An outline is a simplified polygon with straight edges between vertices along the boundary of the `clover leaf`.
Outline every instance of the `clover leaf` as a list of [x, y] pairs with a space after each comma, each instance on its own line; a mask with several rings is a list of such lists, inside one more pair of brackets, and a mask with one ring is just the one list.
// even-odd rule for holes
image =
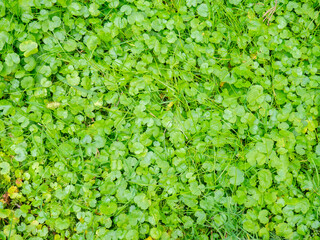
[[197, 11], [199, 15], [203, 17], [207, 17], [208, 16], [208, 12], [209, 12], [207, 4], [203, 3], [201, 4], [197, 7]]
[[8, 174], [10, 172], [10, 168], [11, 168], [10, 164], [6, 162], [2, 162], [0, 163], [0, 167], [1, 169], [0, 174], [5, 175], [3, 174]]
[[58, 230], [63, 230], [68, 229], [68, 228], [70, 225], [70, 220], [68, 218], [64, 219], [59, 218], [55, 221], [55, 225]]
[[263, 169], [258, 172], [258, 176], [259, 182], [261, 186], [263, 189], [267, 189], [271, 187], [272, 183], [272, 172], [271, 174], [270, 170], [266, 169]]
[[231, 176], [230, 181], [230, 183], [236, 185], [240, 185], [244, 180], [244, 173], [242, 171], [235, 167], [230, 167], [229, 174]]
[[10, 53], [6, 55], [5, 59], [5, 63], [9, 66], [13, 66], [14, 64], [18, 64], [20, 62], [20, 58], [18, 54], [14, 53]]
[[194, 238], [202, 240], [227, 238], [252, 239], [315, 239], [319, 232], [320, 225], [318, 218], [320, 153], [319, 134], [320, 91], [319, 60], [319, 1], [266, 1], [262, 4], [238, 0], [216, 0], [156, 1], [82, 0], [12, 1], [0, 0], [0, 230], [0, 239], [157, 239], [185, 239]]
[[19, 49], [23, 52], [24, 52], [24, 56], [27, 57], [31, 56], [32, 55], [37, 53], [38, 51], [38, 44], [35, 42], [31, 40], [27, 40], [23, 42], [19, 45]]
[[148, 209], [151, 205], [151, 199], [150, 201], [144, 193], [140, 193], [134, 197], [134, 201], [138, 206], [140, 208], [144, 210]]
[[113, 202], [108, 202], [110, 203], [103, 202], [105, 203], [102, 203], [99, 207], [101, 213], [109, 216], [113, 214], [117, 211], [117, 204]]
[[242, 0], [229, 0], [230, 3], [234, 5], [239, 5], [240, 4]]

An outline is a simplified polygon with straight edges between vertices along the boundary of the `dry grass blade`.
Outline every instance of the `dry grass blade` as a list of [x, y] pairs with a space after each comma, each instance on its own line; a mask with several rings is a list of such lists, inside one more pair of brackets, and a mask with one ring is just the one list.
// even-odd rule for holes
[[275, 6], [266, 11], [262, 17], [264, 18], [263, 21], [266, 21], [268, 18], [268, 25], [270, 24], [270, 20], [275, 12], [277, 7], [278, 0], [275, 0]]

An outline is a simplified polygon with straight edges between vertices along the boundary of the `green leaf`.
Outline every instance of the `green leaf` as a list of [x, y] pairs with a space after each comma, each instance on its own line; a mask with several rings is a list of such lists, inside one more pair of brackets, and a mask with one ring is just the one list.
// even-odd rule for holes
[[113, 215], [117, 210], [118, 208], [117, 204], [114, 202], [107, 202], [109, 203], [104, 202], [100, 204], [99, 208], [101, 213], [106, 215], [109, 216]]
[[243, 1], [241, 0], [229, 0], [230, 3], [234, 5], [238, 5]]
[[204, 211], [197, 211], [196, 210], [195, 215], [197, 218], [197, 223], [200, 224], [204, 224], [206, 220], [206, 215]]
[[304, 214], [306, 214], [308, 211], [310, 207], [310, 203], [308, 199], [304, 198], [305, 199], [302, 199], [296, 202], [295, 206], [295, 210], [298, 212], [300, 212], [300, 211]]
[[73, 1], [75, 2], [72, 2], [69, 6], [68, 4], [68, 9], [71, 13], [72, 15], [79, 16], [81, 15], [82, 5], [80, 3]]
[[77, 46], [77, 42], [72, 39], [69, 39], [63, 43], [63, 47], [67, 52], [71, 52], [75, 50], [76, 50]]
[[7, 32], [1, 31], [0, 34], [0, 51], [2, 50], [5, 45], [9, 40], [9, 34]]
[[177, 37], [175, 33], [175, 32], [172, 31], [170, 32], [169, 33], [166, 37], [167, 37], [167, 41], [170, 43], [174, 43], [177, 39]]
[[258, 142], [256, 145], [256, 148], [259, 152], [270, 155], [272, 151], [274, 143], [274, 141], [270, 139], [264, 138], [263, 137], [262, 142]]
[[130, 150], [136, 154], [138, 155], [142, 153], [144, 151], [144, 147], [141, 143], [137, 142], [133, 143], [133, 144]]
[[235, 123], [237, 119], [236, 115], [234, 114], [236, 113], [228, 109], [227, 109], [225, 110], [224, 111], [223, 118], [231, 123]]
[[18, 54], [14, 53], [8, 53], [5, 58], [5, 63], [9, 66], [13, 66], [15, 64], [19, 64], [20, 62], [20, 58]]
[[275, 227], [276, 233], [277, 235], [287, 238], [292, 234], [292, 228], [286, 223], [280, 223]]
[[24, 90], [25, 89], [33, 87], [34, 83], [34, 81], [33, 77], [24, 77], [21, 82], [21, 86]]
[[144, 210], [148, 209], [151, 205], [151, 199], [150, 201], [144, 193], [140, 193], [134, 197], [134, 201], [138, 206], [140, 208]]
[[0, 163], [0, 167], [1, 169], [0, 174], [4, 175], [9, 173], [10, 172], [10, 168], [11, 168], [10, 164], [6, 162], [2, 162]]
[[191, 182], [189, 188], [192, 194], [197, 196], [201, 195], [201, 191], [198, 184], [195, 182]]
[[272, 172], [271, 174], [270, 170], [266, 169], [263, 169], [258, 172], [258, 177], [260, 186], [264, 189], [267, 189], [271, 187], [272, 183]]
[[14, 148], [16, 149], [14, 150], [16, 154], [15, 158], [18, 162], [22, 162], [22, 161], [26, 160], [27, 156], [27, 153], [25, 149], [21, 147], [16, 147], [18, 148]]
[[25, 58], [24, 61], [26, 62], [26, 66], [25, 64], [24, 68], [26, 71], [31, 71], [35, 68], [37, 63], [36, 64], [36, 60], [32, 57], [27, 57], [29, 58]]
[[156, 228], [151, 228], [150, 231], [150, 236], [154, 239], [160, 239], [162, 233], [160, 229]]
[[61, 19], [57, 16], [53, 16], [52, 19], [53, 20], [49, 22], [49, 28], [52, 32], [55, 28], [58, 28], [61, 24]]
[[69, 228], [70, 224], [70, 220], [67, 218], [64, 219], [58, 218], [59, 219], [55, 220], [55, 225], [57, 229], [61, 231]]
[[235, 167], [230, 167], [229, 170], [229, 176], [231, 176], [230, 181], [230, 183], [236, 185], [241, 185], [239, 184], [243, 183], [244, 179], [244, 173], [242, 171]]
[[100, 13], [99, 9], [99, 5], [95, 3], [91, 3], [89, 9], [90, 14], [95, 17], [99, 15]]
[[259, 229], [259, 227], [258, 223], [257, 223], [254, 221], [250, 220], [246, 220], [243, 224], [244, 229], [249, 232], [252, 233], [257, 233]]
[[9, 217], [11, 211], [8, 209], [0, 209], [0, 218], [5, 218]]
[[86, 44], [87, 46], [90, 51], [91, 51], [97, 48], [97, 47], [100, 43], [100, 39], [96, 36], [91, 36], [87, 39]]
[[115, 26], [120, 29], [122, 29], [126, 27], [127, 26], [127, 22], [126, 18], [116, 17], [114, 21]]
[[253, 149], [249, 151], [246, 155], [247, 160], [248, 162], [251, 166], [255, 166], [256, 164], [261, 165], [265, 164], [267, 159], [266, 155], [262, 153], [261, 153], [255, 149]]
[[31, 56], [32, 55], [37, 53], [38, 51], [38, 44], [35, 42], [31, 40], [27, 40], [23, 42], [19, 45], [19, 49], [23, 52], [24, 52], [24, 56], [27, 57]]
[[197, 8], [197, 12], [200, 16], [205, 17], [207, 17], [209, 12], [207, 4], [203, 3], [204, 4], [200, 4]]
[[264, 210], [266, 209], [262, 210], [259, 212], [259, 216], [258, 217], [259, 221], [263, 224], [267, 224], [269, 221], [268, 214], [269, 214], [268, 210]]
[[165, 28], [165, 26], [162, 21], [161, 19], [157, 19], [153, 21], [152, 21], [151, 25], [154, 30], [158, 32], [159, 32]]
[[72, 73], [67, 75], [66, 78], [68, 83], [73, 86], [78, 86], [80, 82], [80, 76], [79, 78], [78, 73], [77, 71], [73, 71]]
[[0, 190], [0, 239], [127, 239], [196, 239], [203, 240], [227, 238], [246, 239], [317, 239], [320, 224], [318, 219], [320, 150], [319, 133], [320, 93], [319, 0], [289, 1], [264, 1], [264, 6], [257, 1], [225, 0], [146, 1], [92, 0], [0, 0]]
[[212, 42], [217, 44], [221, 42], [223, 38], [223, 35], [219, 32], [216, 31], [212, 33], [212, 37], [211, 40]]
[[197, 0], [186, 0], [186, 5], [189, 7], [193, 7], [191, 6], [196, 7], [197, 5]]
[[259, 106], [264, 100], [263, 91], [263, 87], [259, 85], [254, 85], [250, 87], [248, 92], [246, 96], [247, 100], [249, 104], [249, 105], [254, 106]]
[[274, 88], [278, 90], [282, 90], [283, 88], [287, 86], [288, 82], [287, 78], [285, 76], [281, 75], [276, 75], [274, 78], [273, 82], [274, 86]]
[[320, 156], [320, 144], [318, 144], [315, 149], [316, 154], [319, 156]]

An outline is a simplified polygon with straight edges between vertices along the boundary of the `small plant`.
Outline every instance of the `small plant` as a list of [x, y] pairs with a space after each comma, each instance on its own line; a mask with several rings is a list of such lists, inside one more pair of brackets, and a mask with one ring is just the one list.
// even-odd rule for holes
[[[266, 8], [257, 4], [258, 0], [89, 0], [0, 0], [0, 239], [63, 240], [141, 240], [286, 239], [319, 239], [320, 221], [320, 145], [319, 141], [320, 77], [319, 0], [294, 1], [280, 0], [260, 18]], [[268, 26], [273, 19], [278, 24]]]

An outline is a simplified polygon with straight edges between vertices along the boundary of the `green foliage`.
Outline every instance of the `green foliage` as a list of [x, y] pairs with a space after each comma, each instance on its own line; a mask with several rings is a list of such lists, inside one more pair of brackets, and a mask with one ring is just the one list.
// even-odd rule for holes
[[123, 239], [128, 240], [177, 239], [319, 239], [320, 227], [320, 144], [319, 140], [320, 100], [320, 34], [319, 0], [292, 1], [279, 0], [269, 26], [263, 22], [262, 15], [273, 6], [273, 1], [239, 0], [187, 0], [183, 1], [133, 0], [0, 0], [0, 239], [72, 239]]
[[23, 53], [24, 51], [24, 57], [28, 57], [38, 52], [38, 45], [37, 43], [30, 40], [25, 40], [27, 41], [22, 42], [19, 47], [19, 48]]

